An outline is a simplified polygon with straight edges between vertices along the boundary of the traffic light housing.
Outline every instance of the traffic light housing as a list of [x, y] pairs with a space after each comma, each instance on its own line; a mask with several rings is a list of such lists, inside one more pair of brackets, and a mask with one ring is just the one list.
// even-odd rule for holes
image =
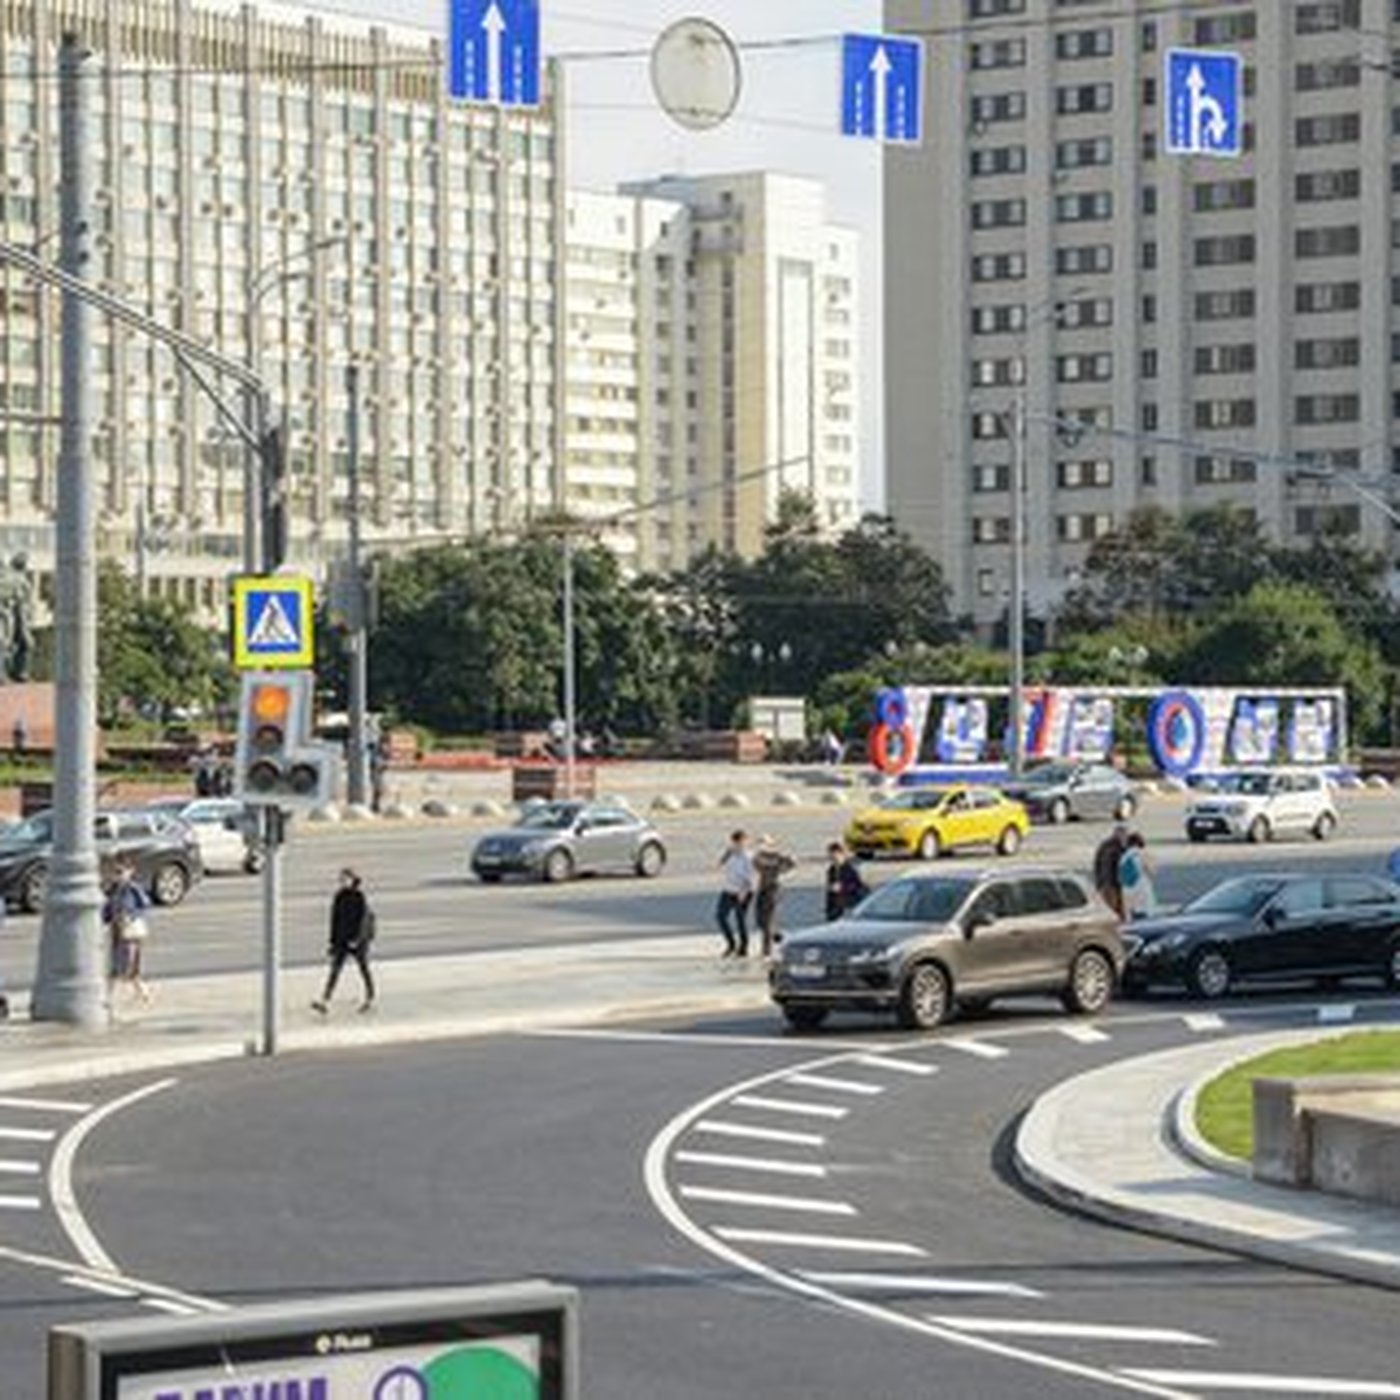
[[314, 676], [308, 671], [289, 672], [249, 672], [243, 676], [235, 766], [234, 794], [248, 804], [297, 810], [319, 806], [332, 800], [339, 782], [339, 755], [334, 746], [313, 741], [311, 724]]

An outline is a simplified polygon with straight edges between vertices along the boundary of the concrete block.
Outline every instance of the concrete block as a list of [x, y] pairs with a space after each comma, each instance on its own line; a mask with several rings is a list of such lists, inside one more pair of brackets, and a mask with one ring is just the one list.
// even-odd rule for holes
[[505, 814], [505, 810], [501, 803], [491, 800], [480, 800], [473, 803], [470, 808], [470, 816], [484, 818], [502, 818]]
[[719, 800], [719, 805], [723, 808], [736, 809], [750, 807], [750, 799], [746, 794], [736, 791], [730, 791], [722, 795]]
[[1314, 1107], [1304, 1112], [1311, 1133], [1311, 1183], [1316, 1189], [1400, 1207], [1400, 1112], [1387, 1113], [1381, 1109]]
[[708, 810], [715, 806], [715, 801], [711, 794], [703, 792], [690, 792], [683, 799], [683, 808], [689, 810]]
[[798, 793], [786, 789], [773, 794], [771, 806], [796, 807], [802, 805], [802, 799]]
[[424, 816], [435, 818], [449, 818], [455, 816], [458, 810], [454, 804], [440, 799], [434, 798], [424, 802], [421, 809]]
[[820, 800], [822, 805], [829, 806], [844, 806], [847, 801], [845, 791], [835, 790], [822, 792]]
[[1370, 774], [1365, 779], [1365, 786], [1369, 789], [1380, 791], [1385, 791], [1390, 789], [1392, 785], [1388, 779], [1383, 775], [1379, 774]]
[[329, 824], [338, 823], [341, 819], [341, 811], [334, 803], [319, 806], [311, 810], [307, 815], [306, 820], [312, 823], [324, 823]]
[[652, 810], [656, 811], [672, 813], [680, 811], [683, 807], [680, 798], [673, 794], [665, 793], [657, 796], [651, 803]]
[[341, 814], [344, 821], [349, 822], [372, 822], [377, 819], [377, 814], [367, 805], [360, 803], [350, 803], [344, 807]]
[[381, 815], [388, 820], [404, 820], [412, 817], [413, 809], [407, 804], [401, 801], [391, 801], [383, 807]]
[[1256, 1179], [1280, 1185], [1303, 1186], [1310, 1181], [1310, 1155], [1307, 1127], [1298, 1105], [1298, 1082], [1286, 1079], [1258, 1078], [1253, 1081], [1253, 1128], [1254, 1132], [1253, 1173]]

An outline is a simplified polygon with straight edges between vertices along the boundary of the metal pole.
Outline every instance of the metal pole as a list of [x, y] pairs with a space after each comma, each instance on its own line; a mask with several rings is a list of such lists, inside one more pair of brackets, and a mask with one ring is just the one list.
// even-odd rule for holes
[[563, 534], [563, 608], [564, 664], [563, 690], [565, 729], [566, 796], [572, 798], [575, 793], [575, 769], [577, 730], [576, 715], [576, 643], [574, 609], [574, 563], [572, 533], [566, 528]]
[[1011, 569], [1008, 636], [1011, 668], [1010, 682], [1011, 776], [1018, 779], [1023, 775], [1025, 760], [1024, 684], [1024, 618], [1026, 406], [1024, 390], [1016, 395], [1012, 411], [1011, 527]]
[[[97, 857], [94, 842], [96, 738], [96, 571], [90, 453], [94, 367], [91, 349], [91, 312], [82, 297], [67, 291], [62, 300], [61, 339], [62, 420], [57, 475], [55, 591], [55, 646], [54, 837], [31, 1010], [32, 1019], [62, 1021], [90, 1029], [104, 1028], [109, 1022]], [[91, 258], [90, 157], [94, 142], [88, 128], [87, 53], [73, 34], [64, 34], [59, 53], [61, 263], [73, 279], [86, 279]]]
[[263, 868], [263, 1030], [261, 1053], [269, 1057], [277, 1053], [280, 1029], [280, 969], [282, 957], [281, 898], [281, 866], [283, 845], [285, 838], [285, 816], [278, 807], [263, 808], [264, 863]]
[[[256, 575], [260, 556], [261, 475], [262, 471], [261, 443], [268, 425], [265, 418], [265, 392], [249, 386], [245, 393], [246, 417], [253, 437], [245, 456], [243, 517], [244, 573], [250, 576]], [[245, 332], [249, 367], [257, 377], [260, 359], [259, 289], [255, 280], [248, 283]]]
[[367, 613], [361, 557], [359, 458], [358, 366], [350, 363], [344, 371], [348, 403], [347, 434], [349, 572], [351, 577], [352, 613], [348, 641], [349, 663], [349, 745], [347, 781], [347, 804], [364, 806], [368, 800], [368, 783], [366, 741], [367, 725]]

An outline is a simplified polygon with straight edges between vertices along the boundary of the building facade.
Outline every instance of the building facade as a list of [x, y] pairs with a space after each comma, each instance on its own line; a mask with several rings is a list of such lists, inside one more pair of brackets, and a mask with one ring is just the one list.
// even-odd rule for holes
[[[1365, 506], [1340, 477], [1385, 496], [1392, 492], [1400, 333], [1395, 191], [1400, 189], [1400, 104], [1389, 60], [1400, 22], [1392, 0], [1294, 0], [1174, 5], [1148, 0], [886, 0], [887, 28], [926, 35], [926, 138], [917, 150], [891, 149], [885, 161], [886, 393], [889, 509], [944, 564], [958, 607], [986, 625], [1004, 614], [1011, 593], [1013, 425], [1018, 402], [1025, 412], [1025, 597], [1032, 612], [1051, 612], [1094, 542], [1144, 505], [1179, 511], [1224, 503], [1253, 512], [1272, 539], [1296, 545], [1329, 528], [1394, 554], [1394, 529], [1383, 512]], [[1171, 47], [1227, 48], [1245, 58], [1244, 153], [1238, 160], [1164, 154], [1163, 57]]]

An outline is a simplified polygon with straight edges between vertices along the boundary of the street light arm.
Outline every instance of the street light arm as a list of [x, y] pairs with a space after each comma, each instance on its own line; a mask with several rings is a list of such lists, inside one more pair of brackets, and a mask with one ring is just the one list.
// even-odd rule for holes
[[176, 350], [175, 355], [182, 368], [194, 381], [199, 388], [209, 397], [221, 419], [255, 452], [261, 448], [260, 438], [251, 425], [244, 421], [228, 403], [215, 386], [183, 352]]

